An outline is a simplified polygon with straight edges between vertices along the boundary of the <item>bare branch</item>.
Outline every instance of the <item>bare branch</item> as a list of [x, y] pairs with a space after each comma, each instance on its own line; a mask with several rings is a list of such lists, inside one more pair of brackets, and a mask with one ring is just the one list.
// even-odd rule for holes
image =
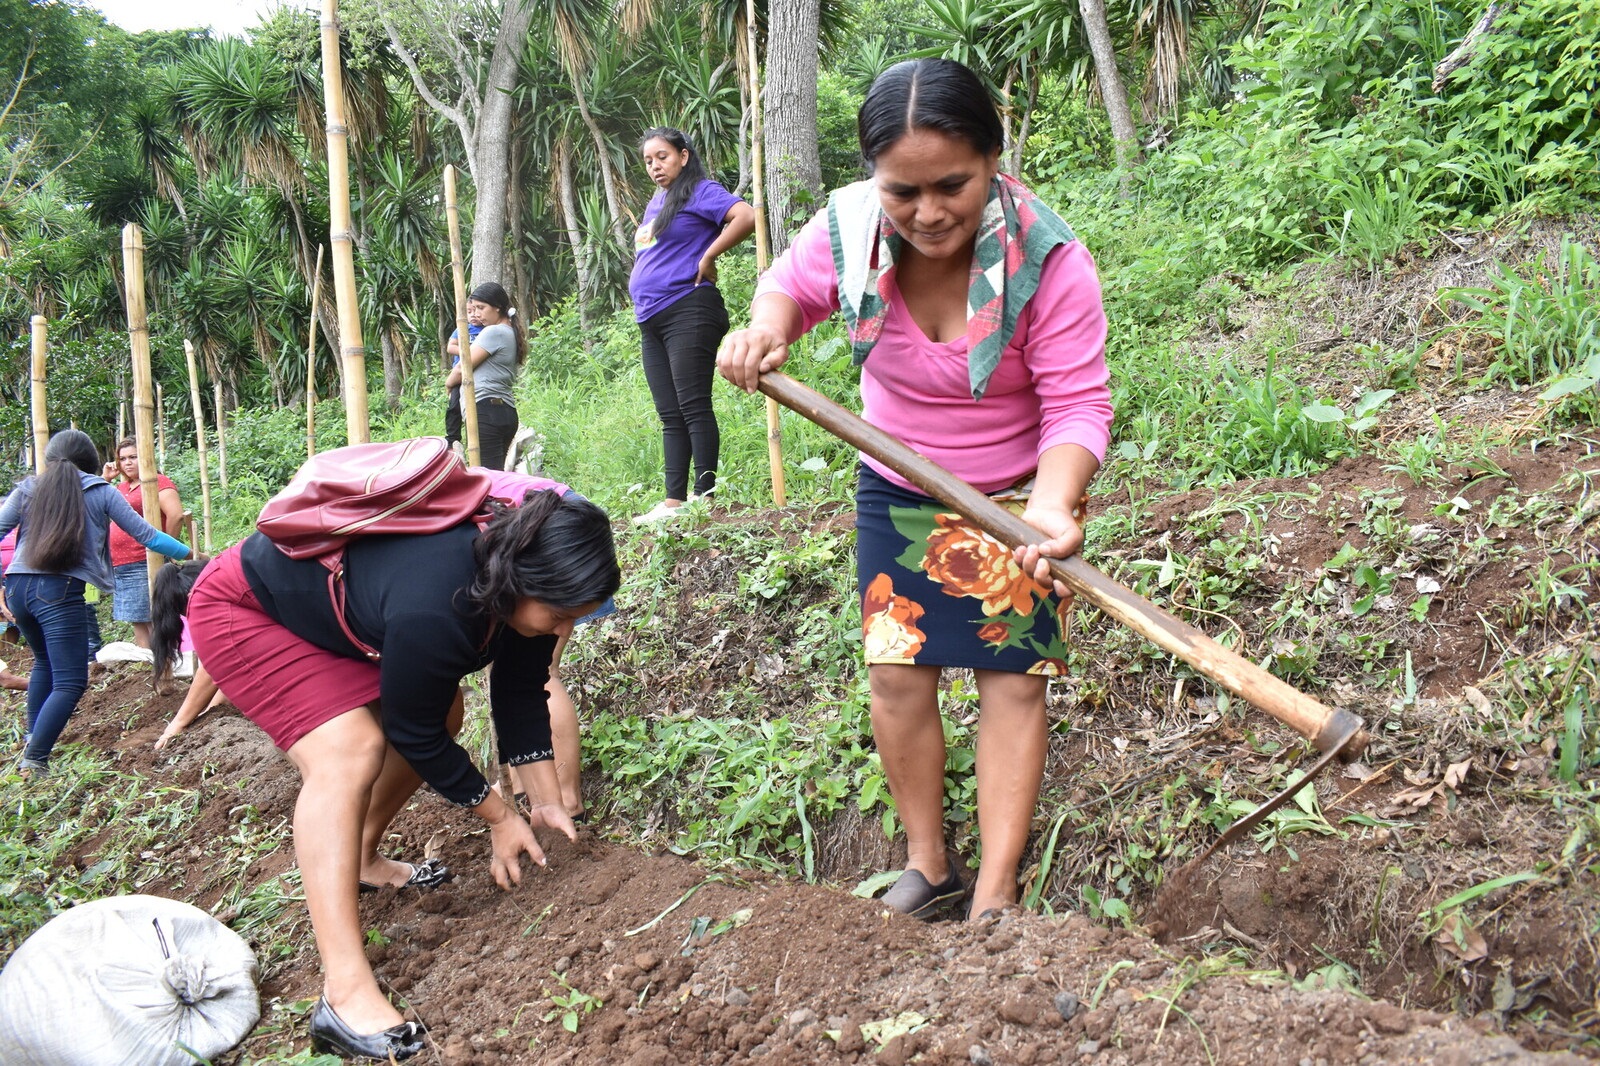
[[386, 9], [380, 5], [379, 16], [393, 48], [405, 66], [416, 90], [433, 109], [456, 126], [461, 136], [469, 167], [473, 169], [473, 153], [470, 148], [476, 141], [474, 128], [462, 108], [445, 103], [429, 88], [414, 58], [408, 49], [404, 47]]

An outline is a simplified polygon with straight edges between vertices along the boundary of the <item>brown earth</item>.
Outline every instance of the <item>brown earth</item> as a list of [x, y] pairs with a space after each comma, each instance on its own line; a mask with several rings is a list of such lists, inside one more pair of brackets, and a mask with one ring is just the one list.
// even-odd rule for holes
[[[470, 815], [423, 795], [396, 823], [395, 853], [440, 852], [458, 876], [434, 892], [390, 890], [362, 898], [363, 919], [373, 932], [372, 960], [381, 979], [430, 1027], [431, 1043], [422, 1063], [526, 1063], [927, 1062], [931, 1063], [1170, 1062], [1473, 1063], [1582, 1061], [1567, 1054], [1534, 1054], [1483, 1019], [1412, 1010], [1334, 990], [1296, 990], [1282, 972], [1252, 977], [1163, 949], [1140, 932], [1095, 924], [1082, 916], [1007, 915], [977, 923], [911, 921], [837, 889], [728, 870], [712, 872], [673, 855], [646, 855], [583, 830], [576, 844], [546, 839], [550, 863], [505, 894], [487, 876], [483, 832]], [[269, 887], [291, 867], [286, 849], [272, 849], [245, 870], [211, 865], [222, 842], [254, 818], [274, 823], [290, 814], [295, 774], [254, 727], [225, 707], [161, 756], [150, 747], [178, 696], [152, 697], [143, 678], [128, 669], [100, 683], [73, 719], [71, 741], [118, 751], [117, 769], [196, 793], [197, 817], [162, 876], [123, 887], [213, 904], [243, 884]], [[264, 955], [264, 1021], [241, 1048], [246, 1060], [304, 1048], [302, 1012], [320, 990], [315, 956], [302, 936], [286, 957]], [[1239, 862], [1254, 873], [1228, 882], [1221, 898], [1234, 918], [1261, 933], [1282, 918], [1250, 915], [1337, 892], [1337, 879], [1297, 867], [1298, 899], [1267, 904], [1274, 862]], [[560, 1023], [575, 992], [576, 1033]], [[74, 861], [85, 866], [97, 858], [91, 845]]]

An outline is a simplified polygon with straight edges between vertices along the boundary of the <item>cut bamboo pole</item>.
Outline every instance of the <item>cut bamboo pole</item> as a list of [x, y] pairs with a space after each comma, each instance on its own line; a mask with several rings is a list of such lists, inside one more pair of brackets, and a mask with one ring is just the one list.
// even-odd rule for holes
[[460, 356], [462, 429], [469, 466], [481, 466], [480, 441], [476, 407], [474, 370], [471, 358], [471, 345], [466, 307], [466, 289], [456, 187], [456, 167], [447, 164], [443, 175], [453, 283], [458, 351]]
[[[1064, 560], [1049, 560], [1053, 575], [1102, 611], [1305, 736], [1323, 753], [1342, 747], [1346, 760], [1360, 755], [1368, 740], [1360, 718], [1347, 710], [1330, 708], [1302, 693], [1095, 569], [1077, 555]], [[759, 389], [897, 472], [922, 491], [944, 503], [1008, 547], [1039, 543], [1048, 538], [981, 492], [860, 417], [782, 373], [768, 372], [760, 376]]]
[[315, 456], [315, 411], [316, 399], [315, 376], [315, 342], [317, 322], [317, 311], [320, 294], [320, 281], [325, 245], [319, 243], [313, 279], [310, 307], [306, 369], [306, 425], [308, 458]]
[[226, 422], [224, 403], [224, 389], [222, 381], [216, 381], [213, 386], [214, 396], [214, 410], [217, 432], [218, 481], [220, 490], [226, 495], [228, 485], [227, 480], [226, 445], [225, 440], [226, 432], [225, 428]]
[[[160, 529], [159, 485], [155, 435], [155, 408], [143, 268], [144, 248], [141, 229], [136, 223], [128, 223], [123, 230], [124, 274], [134, 393], [134, 419], [143, 517]], [[158, 552], [146, 550], [147, 580], [153, 594], [154, 582], [163, 557]]]
[[203, 409], [196, 358], [192, 342], [186, 339], [184, 344], [195, 429], [202, 502], [202, 521], [204, 548], [207, 553], [212, 552], [212, 518], [207, 448]]
[[36, 473], [43, 474], [45, 467], [45, 454], [49, 438], [47, 396], [47, 323], [45, 316], [34, 315], [31, 320], [32, 343], [31, 386], [31, 409], [34, 450], [34, 464]]
[[[751, 130], [752, 205], [755, 215], [756, 264], [758, 277], [768, 266], [770, 250], [764, 200], [764, 159], [755, 0], [746, 0], [746, 31], [749, 62], [749, 89], [752, 115]], [[783, 507], [787, 503], [778, 402], [768, 395], [765, 405], [769, 462], [774, 506]]]
[[158, 381], [154, 383], [155, 397], [155, 426], [157, 446], [157, 470], [165, 469], [166, 459], [165, 414], [163, 385]]
[[326, 121], [332, 264], [344, 373], [344, 393], [348, 444], [366, 443], [370, 441], [364, 347], [353, 258], [354, 244], [350, 205], [349, 176], [337, 0], [322, 0], [321, 43]]

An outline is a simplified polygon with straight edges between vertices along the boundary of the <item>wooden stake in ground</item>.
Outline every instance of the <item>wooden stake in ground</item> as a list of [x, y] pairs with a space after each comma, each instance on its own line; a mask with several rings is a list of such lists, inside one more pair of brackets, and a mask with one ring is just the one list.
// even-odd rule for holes
[[321, 35], [326, 122], [332, 265], [344, 371], [344, 392], [348, 444], [367, 443], [370, 439], [363, 339], [353, 258], [354, 246], [350, 206], [348, 160], [337, 0], [322, 0]]
[[35, 472], [43, 475], [45, 467], [45, 453], [49, 437], [47, 413], [47, 381], [46, 362], [47, 344], [46, 340], [47, 322], [44, 316], [34, 315], [31, 320], [32, 341], [31, 390], [31, 409]]
[[184, 343], [195, 429], [202, 502], [202, 521], [204, 549], [209, 554], [212, 550], [212, 519], [207, 449], [203, 410], [196, 359], [193, 344], [187, 338]]
[[[155, 408], [143, 271], [144, 249], [141, 229], [136, 223], [128, 223], [123, 230], [124, 275], [135, 401], [134, 418], [143, 515], [160, 529], [159, 489], [155, 438]], [[159, 553], [146, 550], [147, 577], [151, 590], [162, 559]]]
[[214, 407], [218, 441], [217, 440], [218, 478], [221, 491], [225, 494], [227, 490], [227, 472], [225, 438], [225, 427], [224, 390], [222, 382], [218, 381], [214, 383]]
[[456, 190], [456, 167], [447, 164], [443, 174], [457, 328], [458, 350], [460, 354], [462, 427], [468, 463], [473, 466], [480, 466], [480, 448], [475, 396], [474, 370], [470, 354], [471, 346], [466, 308], [466, 289]]
[[315, 342], [317, 323], [317, 310], [320, 293], [321, 272], [325, 245], [319, 244], [313, 279], [310, 307], [306, 370], [306, 408], [307, 457], [315, 455], [315, 411], [316, 399], [315, 376]]
[[[764, 202], [764, 162], [755, 0], [746, 0], [746, 32], [749, 57], [749, 86], [752, 119], [751, 126], [752, 205], [755, 215], [756, 263], [758, 277], [767, 267], [770, 253]], [[765, 404], [770, 473], [774, 506], [783, 507], [786, 503], [786, 491], [783, 462], [779, 410], [777, 402], [769, 396]]]
[[155, 394], [155, 427], [157, 447], [157, 467], [158, 471], [164, 468], [166, 464], [165, 413], [163, 385], [159, 382], [155, 382], [154, 386]]

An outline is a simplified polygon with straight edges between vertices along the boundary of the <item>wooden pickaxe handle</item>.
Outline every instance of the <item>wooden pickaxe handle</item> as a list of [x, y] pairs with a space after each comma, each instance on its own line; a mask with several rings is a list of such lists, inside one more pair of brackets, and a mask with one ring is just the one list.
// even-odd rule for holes
[[[1355, 758], [1369, 740], [1360, 717], [1346, 710], [1330, 708], [1221, 645], [1197, 629], [1111, 579], [1075, 555], [1065, 560], [1050, 559], [1051, 572], [1075, 593], [1153, 643], [1184, 660], [1229, 691], [1254, 704], [1310, 740], [1322, 752], [1342, 747], [1343, 758]], [[780, 372], [768, 372], [759, 377], [759, 390], [899, 473], [916, 487], [960, 513], [984, 531], [1011, 548], [1049, 539], [980, 491], [850, 411]]]

